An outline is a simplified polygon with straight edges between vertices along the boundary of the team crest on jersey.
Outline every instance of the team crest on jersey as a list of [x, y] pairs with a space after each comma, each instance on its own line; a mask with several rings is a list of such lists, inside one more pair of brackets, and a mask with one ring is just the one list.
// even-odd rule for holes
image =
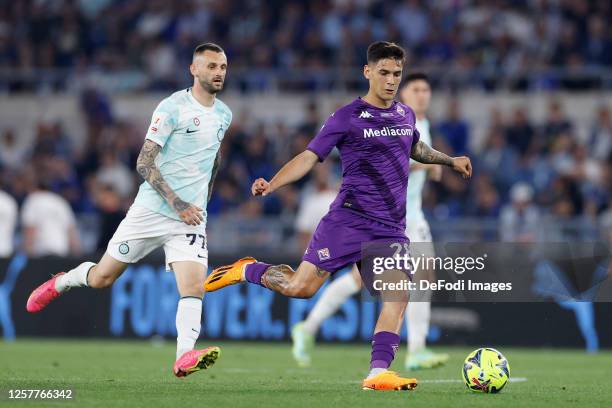
[[118, 249], [119, 251], [122, 255], [126, 255], [129, 251], [130, 249], [128, 244], [126, 243], [128, 242], [124, 242], [122, 243], [121, 243]]
[[317, 253], [320, 261], [322, 261], [330, 259], [330, 252], [328, 248], [318, 249]]
[[400, 116], [405, 116], [405, 112], [403, 108], [399, 105], [398, 105], [396, 110], [398, 114], [402, 115]]
[[196, 117], [192, 119], [194, 120], [193, 121], [196, 126], [199, 126], [200, 124], [200, 120]]
[[222, 141], [223, 137], [223, 127], [221, 124], [217, 132], [217, 139], [220, 143]]

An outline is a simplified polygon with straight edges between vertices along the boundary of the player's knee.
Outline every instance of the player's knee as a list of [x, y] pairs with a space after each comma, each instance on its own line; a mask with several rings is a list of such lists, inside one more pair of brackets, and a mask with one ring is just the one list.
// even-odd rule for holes
[[182, 286], [180, 289], [180, 294], [182, 297], [186, 296], [203, 298], [204, 294], [204, 280], [200, 281], [195, 281], [187, 285]]

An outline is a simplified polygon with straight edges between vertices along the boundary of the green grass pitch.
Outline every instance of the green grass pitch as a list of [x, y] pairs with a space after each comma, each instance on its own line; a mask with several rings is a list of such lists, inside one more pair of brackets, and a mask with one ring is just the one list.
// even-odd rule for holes
[[[466, 389], [461, 380], [461, 368], [464, 357], [474, 348], [440, 348], [435, 350], [450, 352], [451, 358], [447, 365], [433, 370], [414, 372], [420, 383], [416, 390], [409, 392], [377, 392], [360, 390], [360, 383], [369, 363], [369, 345], [320, 345], [316, 348], [312, 368], [300, 369], [293, 364], [288, 343], [259, 343], [209, 342], [222, 346], [222, 355], [215, 366], [182, 379], [175, 378], [171, 373], [174, 351], [174, 342], [153, 343], [148, 341], [90, 340], [19, 340], [13, 343], [0, 343], [0, 406], [97, 407], [265, 407], [384, 407], [544, 407], [548, 408], [608, 406], [612, 400], [612, 351], [589, 355], [577, 350], [499, 348], [509, 360], [513, 381], [499, 394], [475, 394]], [[74, 388], [74, 400], [69, 402], [49, 401], [8, 401], [8, 389], [59, 389]], [[403, 348], [392, 367], [405, 375], [402, 369], [405, 353]], [[201, 340], [200, 347], [208, 344]]]

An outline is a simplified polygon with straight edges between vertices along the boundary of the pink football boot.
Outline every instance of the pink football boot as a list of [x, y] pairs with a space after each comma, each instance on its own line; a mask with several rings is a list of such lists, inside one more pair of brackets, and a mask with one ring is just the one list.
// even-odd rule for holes
[[219, 357], [221, 352], [219, 347], [212, 346], [199, 350], [192, 350], [185, 353], [175, 362], [174, 369], [174, 374], [178, 377], [184, 377], [202, 369], [206, 369], [213, 365], [218, 357]]
[[53, 300], [62, 294], [56, 290], [55, 285], [56, 279], [60, 276], [65, 274], [64, 272], [60, 272], [35, 289], [31, 294], [28, 299], [26, 306], [27, 311], [31, 313], [36, 313], [42, 310]]

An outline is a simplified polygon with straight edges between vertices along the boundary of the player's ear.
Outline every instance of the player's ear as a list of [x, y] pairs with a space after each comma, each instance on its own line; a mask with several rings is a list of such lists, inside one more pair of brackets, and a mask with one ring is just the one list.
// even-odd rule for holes
[[190, 71], [190, 73], [194, 76], [196, 76], [196, 69], [195, 64], [196, 63], [192, 62], [189, 67]]
[[368, 64], [365, 64], [363, 70], [364, 77], [369, 80], [370, 78], [370, 68]]

